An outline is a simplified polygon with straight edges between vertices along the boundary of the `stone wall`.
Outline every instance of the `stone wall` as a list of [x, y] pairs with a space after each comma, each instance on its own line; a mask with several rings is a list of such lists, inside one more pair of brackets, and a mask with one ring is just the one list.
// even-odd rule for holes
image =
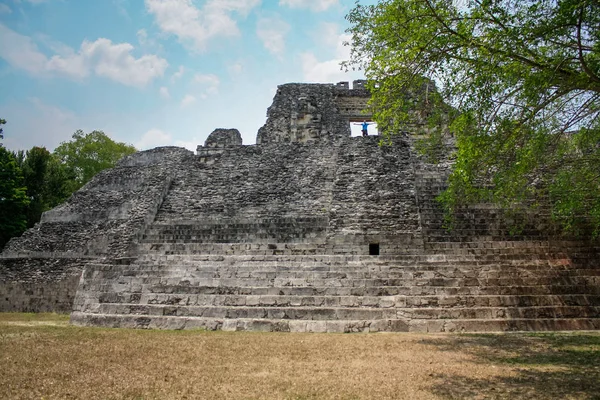
[[339, 113], [336, 101], [336, 94], [339, 90], [335, 85], [311, 84], [287, 84], [279, 86], [272, 105], [267, 112], [267, 123], [259, 130], [256, 141], [258, 145], [283, 142], [331, 142], [343, 137], [350, 136], [350, 127], [347, 119]]
[[336, 97], [335, 102], [339, 114], [349, 122], [360, 122], [364, 120], [371, 121], [372, 117], [371, 113], [368, 108], [367, 103], [370, 96], [369, 92], [365, 89], [365, 81], [359, 80], [353, 81], [353, 87], [351, 90], [346, 82], [340, 82], [336, 87], [335, 93]]
[[79, 282], [81, 273], [88, 259], [74, 258], [39, 258], [0, 258], [0, 312], [53, 312], [70, 313]]

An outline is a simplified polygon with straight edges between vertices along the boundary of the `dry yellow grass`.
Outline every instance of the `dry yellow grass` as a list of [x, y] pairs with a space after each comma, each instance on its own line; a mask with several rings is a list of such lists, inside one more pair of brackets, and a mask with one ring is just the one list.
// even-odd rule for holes
[[71, 327], [65, 316], [20, 314], [0, 314], [0, 399], [361, 399], [527, 398], [538, 399], [597, 399], [600, 393], [600, 333], [545, 335], [445, 335], [389, 334], [308, 334], [149, 331]]

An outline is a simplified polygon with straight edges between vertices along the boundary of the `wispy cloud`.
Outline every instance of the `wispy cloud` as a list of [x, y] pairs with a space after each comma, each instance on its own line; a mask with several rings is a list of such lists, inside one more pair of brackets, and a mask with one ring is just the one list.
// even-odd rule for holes
[[170, 93], [168, 88], [163, 86], [164, 87], [160, 87], [159, 92], [160, 96], [165, 99], [170, 99]]
[[171, 82], [174, 82], [181, 78], [184, 74], [186, 70], [184, 66], [179, 66], [178, 71], [174, 73], [171, 77]]
[[215, 95], [219, 92], [220, 80], [216, 75], [212, 74], [204, 74], [196, 73], [193, 79], [193, 83], [199, 85], [202, 92], [201, 97], [206, 98], [211, 95]]
[[188, 94], [182, 99], [181, 103], [181, 107], [186, 107], [196, 102], [196, 97], [190, 94]]
[[142, 136], [134, 145], [137, 149], [142, 150], [150, 149], [155, 147], [171, 145], [172, 143], [172, 135], [159, 129], [150, 129], [142, 135]]
[[227, 70], [228, 68], [228, 72], [232, 75], [239, 75], [244, 69], [244, 65], [240, 62], [235, 62], [235, 63], [228, 65]]
[[201, 8], [196, 7], [191, 0], [145, 0], [146, 10], [154, 16], [157, 24], [162, 31], [174, 35], [184, 44], [195, 50], [201, 51], [206, 49], [209, 40], [218, 37], [236, 36], [240, 34], [236, 21], [232, 18], [231, 14], [236, 13], [244, 17], [251, 10], [260, 4], [262, 0], [210, 0]]
[[13, 67], [24, 70], [35, 75], [62, 75], [75, 80], [81, 80], [93, 74], [130, 86], [142, 87], [156, 78], [162, 76], [168, 65], [166, 60], [155, 55], [144, 55], [137, 59], [130, 53], [134, 48], [130, 43], [121, 43], [115, 44], [105, 38], [100, 38], [93, 42], [84, 41], [77, 52], [65, 46], [62, 47], [61, 54], [54, 55], [49, 58], [38, 49], [36, 44], [30, 37], [18, 34], [0, 23], [0, 57], [6, 60]]
[[285, 50], [285, 37], [290, 30], [290, 25], [280, 18], [276, 17], [277, 18], [261, 18], [257, 23], [257, 27], [256, 31], [257, 35], [262, 42], [265, 48], [271, 53], [278, 56], [281, 56]]
[[3, 144], [8, 148], [15, 150], [25, 150], [35, 146], [43, 146], [52, 151], [60, 142], [69, 140], [72, 134], [79, 128], [83, 126], [81, 119], [71, 110], [47, 103], [35, 96], [22, 101], [11, 102], [2, 106], [3, 112], [8, 122], [5, 128]]
[[118, 13], [127, 20], [131, 21], [131, 18], [127, 10], [127, 6], [129, 5], [129, 1], [127, 0], [113, 0], [113, 3], [116, 8]]
[[25, 3], [35, 4], [35, 5], [49, 2], [51, 0], [15, 0], [16, 3], [27, 2]]
[[313, 52], [305, 52], [300, 55], [304, 76], [304, 80], [310, 82], [325, 83], [348, 79], [348, 75], [341, 69], [340, 63], [349, 59], [350, 53], [349, 47], [343, 45], [344, 42], [348, 42], [351, 38], [350, 34], [339, 33], [339, 26], [335, 24], [322, 24], [319, 30], [316, 31], [314, 39], [324, 45], [331, 49], [332, 57], [324, 61], [320, 61]]
[[304, 8], [309, 9], [316, 12], [320, 12], [325, 11], [331, 7], [339, 4], [339, 0], [280, 0], [278, 5], [287, 6], [291, 8]]

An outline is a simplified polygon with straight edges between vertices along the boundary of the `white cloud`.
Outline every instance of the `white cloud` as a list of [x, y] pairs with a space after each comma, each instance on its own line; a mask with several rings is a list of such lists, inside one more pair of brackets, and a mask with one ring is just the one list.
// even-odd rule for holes
[[342, 80], [348, 80], [348, 74], [341, 70], [340, 63], [350, 58], [350, 50], [348, 46], [344, 46], [343, 43], [349, 41], [352, 37], [348, 34], [338, 34], [336, 24], [323, 24], [318, 34], [318, 38], [333, 38], [331, 39], [324, 39], [323, 43], [330, 46], [333, 54], [331, 59], [323, 61], [319, 61], [317, 57], [311, 52], [302, 53], [300, 56], [305, 81], [319, 83], [333, 83]]
[[202, 143], [195, 138], [197, 137], [193, 137], [191, 140], [187, 141], [180, 140], [176, 140], [174, 145], [179, 147], [183, 147], [187, 149], [195, 152], [197, 149], [198, 143]]
[[340, 60], [335, 59], [321, 62], [319, 62], [315, 55], [311, 53], [301, 53], [301, 59], [304, 76], [304, 80], [307, 82], [320, 83], [332, 83], [344, 79], [343, 73], [340, 69]]
[[12, 11], [10, 7], [8, 5], [4, 4], [0, 4], [0, 14], [8, 14], [12, 13]]
[[180, 65], [178, 71], [173, 74], [171, 78], [171, 81], [174, 82], [181, 78], [185, 72], [185, 67]]
[[196, 98], [192, 95], [188, 94], [182, 99], [181, 103], [181, 107], [186, 107], [196, 102]]
[[10, 65], [36, 75], [53, 74], [60, 74], [79, 81], [92, 73], [129, 86], [142, 87], [154, 79], [163, 75], [168, 65], [166, 60], [155, 55], [144, 55], [137, 59], [130, 54], [134, 47], [128, 43], [113, 44], [109, 39], [101, 38], [93, 42], [84, 41], [77, 53], [66, 46], [62, 46], [61, 54], [54, 55], [48, 59], [37, 47], [31, 38], [18, 34], [0, 23], [0, 57], [4, 58]]
[[144, 51], [155, 51], [160, 53], [164, 50], [161, 44], [160, 44], [153, 38], [148, 36], [148, 32], [144, 29], [139, 29], [136, 34], [139, 44]]
[[127, 10], [128, 2], [128, 0], [113, 0], [113, 5], [117, 8], [117, 12], [123, 17], [128, 20], [132, 20], [131, 19]]
[[193, 79], [193, 83], [200, 85], [202, 89], [202, 93], [201, 97], [206, 98], [210, 95], [214, 95], [219, 92], [220, 80], [216, 75], [212, 74], [204, 74], [196, 73]]
[[257, 29], [256, 31], [257, 35], [262, 42], [265, 48], [271, 53], [275, 55], [281, 55], [285, 49], [285, 37], [290, 29], [290, 25], [280, 18], [262, 18], [257, 23]]
[[162, 31], [177, 36], [181, 42], [196, 50], [204, 50], [209, 40], [216, 37], [236, 36], [240, 34], [236, 21], [229, 15], [234, 12], [244, 16], [252, 9], [260, 4], [261, 0], [208, 0], [202, 8], [197, 8], [191, 0], [145, 0], [146, 10], [155, 16], [156, 22]]
[[48, 61], [44, 54], [39, 52], [36, 45], [29, 37], [18, 34], [0, 23], [0, 56], [11, 65], [25, 70], [31, 73], [39, 73], [43, 72]]
[[146, 44], [147, 44], [148, 37], [147, 33], [145, 29], [139, 29], [136, 34], [138, 41], [142, 46]]
[[34, 5], [45, 3], [51, 1], [49, 0], [15, 0], [16, 3], [22, 3], [20, 2], [24, 1], [31, 4], [36, 4]]
[[232, 64], [227, 67], [228, 70], [231, 75], [237, 75], [243, 72], [244, 68], [243, 64], [241, 62], [237, 62], [233, 64]]
[[165, 99], [170, 99], [170, 94], [168, 88], [163, 86], [159, 90], [160, 96]]
[[316, 30], [312, 31], [311, 38], [317, 43], [333, 48], [336, 54], [344, 56], [350, 52], [343, 46], [341, 44], [343, 40], [348, 40], [351, 36], [343, 34], [340, 34], [341, 28], [338, 24], [325, 22], [320, 24]]
[[8, 122], [4, 127], [4, 136], [3, 145], [12, 150], [27, 150], [34, 146], [42, 146], [51, 151], [63, 141], [68, 141], [76, 130], [82, 126], [82, 122], [75, 113], [70, 110], [48, 104], [36, 97], [31, 97], [25, 102], [13, 102], [2, 105], [0, 115], [5, 115]]
[[339, 4], [339, 0], [280, 0], [278, 5], [283, 5], [288, 6], [291, 8], [307, 8], [313, 11], [317, 12], [321, 12], [326, 10], [335, 5]]
[[172, 145], [172, 138], [171, 134], [164, 132], [159, 129], [151, 129], [144, 134], [134, 145], [138, 150], [144, 150], [162, 146]]

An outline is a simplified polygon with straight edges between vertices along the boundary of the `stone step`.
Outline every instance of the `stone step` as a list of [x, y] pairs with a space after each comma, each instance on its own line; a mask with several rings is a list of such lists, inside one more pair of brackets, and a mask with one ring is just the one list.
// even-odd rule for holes
[[85, 282], [81, 288], [91, 293], [95, 292], [99, 296], [103, 293], [111, 293], [117, 290], [123, 293], [143, 293], [193, 295], [215, 294], [220, 295], [255, 295], [260, 296], [269, 295], [304, 296], [452, 296], [478, 296], [482, 295], [495, 296], [580, 295], [600, 295], [600, 287], [596, 286], [566, 285], [540, 286], [521, 286], [491, 287], [466, 286], [460, 287], [403, 287], [391, 286], [369, 287], [341, 287], [337, 286], [327, 287], [306, 286], [302, 287], [275, 287], [203, 286], [173, 285], [135, 286], [110, 283], [99, 284]]
[[380, 308], [401, 307], [406, 308], [437, 307], [509, 307], [548, 306], [600, 306], [600, 296], [584, 295], [490, 296], [486, 295], [474, 296], [345, 296], [262, 295], [222, 295], [216, 294], [194, 295], [190, 294], [134, 293], [120, 293], [110, 292], [101, 294], [98, 299], [98, 303], [118, 303], [210, 306], [307, 306], [348, 307], [371, 307]]
[[429, 332], [433, 333], [444, 332], [500, 332], [563, 331], [586, 330], [596, 330], [600, 329], [600, 318], [552, 318], [522, 319], [512, 318], [510, 319], [492, 319], [488, 320], [482, 319], [435, 319], [423, 320], [417, 319], [409, 321], [409, 332]]
[[175, 277], [189, 276], [218, 278], [219, 277], [273, 277], [274, 273], [282, 277], [294, 276], [301, 277], [312, 276], [347, 278], [434, 278], [438, 277], [453, 278], [486, 278], [490, 279], [516, 277], [556, 277], [565, 275], [574, 276], [598, 276], [600, 272], [600, 265], [589, 265], [584, 267], [559, 265], [550, 267], [545, 265], [525, 265], [516, 267], [480, 266], [475, 265], [459, 266], [401, 266], [379, 265], [348, 265], [308, 264], [290, 265], [274, 262], [245, 262], [241, 263], [215, 262], [197, 262], [188, 264], [174, 263], [167, 265], [163, 263], [150, 263], [125, 265], [111, 264], [97, 264], [88, 266], [88, 269], [104, 276], [129, 276], [152, 277], [168, 276]]
[[154, 223], [147, 228], [150, 229], [168, 229], [175, 230], [198, 229], [215, 228], [223, 227], [240, 229], [248, 227], [253, 228], [257, 228], [265, 226], [285, 226], [283, 225], [296, 226], [304, 225], [313, 226], [317, 226], [321, 225], [326, 226], [328, 223], [328, 216], [320, 216], [292, 217], [258, 217], [251, 219], [240, 219], [242, 218], [230, 219], [224, 218], [220, 219], [187, 221], [181, 220], [174, 220], [166, 222]]
[[165, 316], [108, 315], [74, 312], [71, 315], [71, 323], [80, 326], [100, 326], [121, 328], [162, 329], [195, 329], [239, 331], [300, 332], [323, 333], [380, 332], [487, 332], [510, 331], [555, 331], [578, 330], [595, 330], [600, 329], [600, 319], [594, 318], [571, 318], [533, 319], [455, 320], [411, 320], [391, 319], [385, 320], [325, 321], [266, 319], [229, 319]]
[[600, 318], [600, 306], [530, 306], [526, 307], [470, 307], [436, 308], [432, 307], [424, 308], [397, 308], [397, 318], [418, 319], [511, 319], [515, 318], [520, 319], [574, 318]]
[[[526, 319], [549, 318], [600, 318], [600, 306], [542, 306], [520, 307], [493, 307], [411, 308], [346, 307], [304, 306], [290, 306], [286, 307], [274, 306], [263, 307], [259, 306], [204, 306], [116, 303], [102, 303], [91, 307], [93, 311], [103, 314], [126, 314], [147, 315], [220, 318], [235, 319], [240, 318], [263, 319], [322, 320], [385, 319], [500, 319], [513, 318]], [[84, 307], [81, 311], [89, 311]]]
[[356, 320], [352, 321], [344, 320], [327, 321], [319, 320], [294, 320], [272, 319], [229, 319], [194, 317], [122, 315], [108, 314], [100, 314], [73, 312], [70, 317], [71, 323], [78, 326], [101, 326], [119, 328], [157, 329], [197, 329], [235, 331], [299, 332], [320, 333], [383, 332], [405, 332], [409, 331], [408, 321], [389, 319], [391, 320]]
[[[570, 264], [574, 258], [567, 258], [561, 255], [551, 256], [553, 255], [542, 256], [538, 254], [523, 254], [478, 256], [470, 254], [395, 255], [375, 256], [358, 255], [354, 256], [349, 255], [337, 257], [329, 255], [293, 255], [271, 254], [239, 255], [215, 255], [211, 257], [205, 254], [147, 254], [141, 257], [135, 262], [139, 265], [161, 263], [175, 263], [191, 265], [203, 261], [209, 261], [218, 262], [227, 260], [236, 264], [246, 262], [256, 263], [261, 262], [276, 262], [289, 265], [308, 264], [369, 265], [392, 265], [396, 267], [407, 266], [429, 267], [460, 266], [488, 266], [503, 267], [525, 265], [543, 265], [550, 266]], [[585, 258], [584, 260], [596, 261], [596, 264], [600, 266], [600, 260]]]
[[471, 242], [478, 241], [487, 242], [506, 241], [510, 239], [511, 237], [516, 240], [527, 237], [528, 239], [535, 240], [544, 240], [548, 237], [534, 233], [529, 233], [525, 236], [521, 235], [515, 238], [515, 237], [507, 232], [499, 231], [500, 232], [486, 231], [474, 231], [470, 229], [448, 231], [442, 227], [440, 230], [428, 229], [424, 234], [427, 238], [426, 244], [428, 241], [435, 242]]
[[312, 232], [308, 233], [280, 234], [274, 234], [255, 232], [249, 232], [247, 233], [226, 234], [184, 235], [145, 235], [140, 239], [140, 243], [159, 244], [191, 244], [222, 243], [257, 243], [255, 242], [271, 243], [275, 241], [280, 241], [288, 243], [301, 243], [324, 242], [325, 238], [324, 234], [318, 235]]
[[[218, 318], [229, 319], [247, 318], [256, 319], [279, 319], [302, 320], [331, 320], [378, 319], [395, 319], [398, 311], [393, 308], [378, 308], [356, 307], [352, 308], [336, 307], [255, 307], [229, 306], [192, 306], [148, 304], [103, 303], [93, 307], [95, 312], [102, 314], [123, 314], [172, 316]], [[86, 312], [85, 308], [80, 311]]]
[[511, 279], [528, 278], [561, 279], [566, 272], [570, 278], [581, 277], [600, 277], [600, 268], [572, 269], [567, 271], [559, 270], [549, 270], [513, 269], [508, 271], [496, 270], [456, 268], [436, 269], [425, 270], [413, 268], [386, 270], [368, 270], [364, 268], [340, 269], [333, 268], [322, 270], [311, 268], [300, 268], [260, 267], [256, 268], [232, 266], [210, 267], [199, 267], [193, 268], [183, 266], [159, 267], [142, 266], [134, 268], [107, 270], [100, 275], [105, 279], [123, 277], [152, 278], [235, 279], [267, 279], [271, 280], [277, 278], [310, 279], [402, 279], [407, 280], [444, 278], [449, 279], [499, 279], [504, 282]]
[[462, 287], [497, 288], [519, 286], [552, 286], [563, 285], [600, 287], [600, 276], [553, 276], [549, 277], [539, 276], [523, 276], [495, 278], [462, 277], [406, 278], [354, 278], [320, 277], [310, 273], [300, 277], [283, 277], [276, 274], [243, 278], [207, 278], [192, 276], [180, 276], [174, 275], [158, 277], [141, 277], [134, 274], [127, 276], [120, 276], [117, 271], [95, 277], [98, 283], [105, 281], [114, 283], [119, 286], [142, 286], [169, 285], [251, 287], [263, 286], [268, 287], [378, 287]]
[[[575, 260], [562, 258], [550, 259], [513, 260], [504, 263], [491, 261], [447, 261], [440, 257], [437, 261], [432, 257], [430, 262], [396, 262], [378, 258], [345, 261], [330, 259], [320, 259], [305, 257], [255, 257], [232, 256], [209, 259], [202, 256], [165, 256], [157, 258], [145, 258], [127, 266], [133, 270], [140, 269], [165, 269], [171, 266], [175, 268], [192, 268], [196, 269], [229, 267], [234, 268], [246, 268], [256, 270], [271, 270], [276, 267], [279, 271], [292, 270], [306, 270], [343, 272], [360, 271], [428, 271], [435, 270], [443, 271], [454, 270], [475, 271], [480, 270], [509, 272], [513, 270], [524, 270], [552, 272], [557, 271], [569, 271], [575, 269], [595, 269], [600, 268], [600, 260]], [[112, 270], [111, 265], [115, 265], [114, 269], [122, 270], [126, 267], [114, 260], [114, 264], [104, 263], [95, 263], [99, 270]]]

